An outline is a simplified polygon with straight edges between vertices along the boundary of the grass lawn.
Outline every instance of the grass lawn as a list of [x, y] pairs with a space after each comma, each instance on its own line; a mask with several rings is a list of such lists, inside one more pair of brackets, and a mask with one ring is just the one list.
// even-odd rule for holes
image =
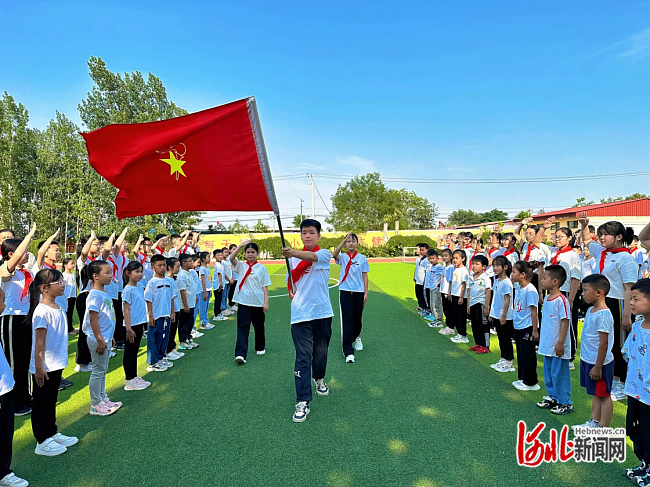
[[[76, 340], [70, 343], [70, 365], [63, 375], [75, 384], [59, 394], [58, 427], [65, 434], [78, 436], [81, 442], [57, 458], [36, 457], [29, 416], [16, 418], [13, 469], [35, 486], [310, 486], [406, 486], [427, 487], [453, 485], [495, 486], [514, 485], [546, 486], [630, 485], [620, 464], [584, 463], [547, 464], [537, 468], [518, 467], [515, 454], [517, 420], [525, 420], [529, 428], [544, 420], [550, 428], [587, 421], [590, 416], [590, 399], [579, 387], [579, 371], [571, 372], [576, 413], [562, 418], [534, 406], [545, 392], [519, 392], [510, 385], [517, 373], [497, 374], [488, 366], [499, 359], [496, 336], [492, 336], [493, 354], [477, 355], [467, 351], [468, 345], [456, 345], [427, 326], [414, 312], [413, 264], [371, 264], [369, 301], [364, 314], [363, 351], [357, 353], [357, 363], [345, 365], [341, 348], [337, 288], [329, 290], [335, 312], [326, 380], [331, 388], [330, 396], [315, 396], [306, 423], [294, 424], [291, 418], [295, 403], [293, 372], [294, 353], [290, 330], [289, 297], [272, 298], [267, 316], [267, 352], [265, 356], [248, 355], [248, 364], [239, 367], [233, 362], [237, 319], [233, 316], [197, 340], [201, 347], [189, 352], [167, 372], [145, 374], [145, 347], [141, 351], [139, 372], [154, 384], [147, 391], [123, 391], [122, 351], [111, 360], [106, 389], [112, 400], [124, 401], [121, 410], [109, 417], [89, 417], [88, 373], [73, 373]], [[272, 278], [271, 296], [285, 293], [283, 265], [269, 266]], [[624, 427], [625, 406], [615, 403], [613, 427]], [[638, 463], [629, 446], [626, 466]], [[338, 278], [339, 266], [332, 266], [332, 276]]]

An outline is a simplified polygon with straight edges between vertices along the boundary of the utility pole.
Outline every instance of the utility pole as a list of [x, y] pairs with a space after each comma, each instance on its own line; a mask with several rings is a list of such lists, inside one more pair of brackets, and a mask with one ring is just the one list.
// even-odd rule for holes
[[302, 223], [303, 217], [303, 205], [304, 201], [303, 199], [299, 197], [300, 201], [300, 219]]
[[311, 193], [312, 199], [312, 219], [315, 219], [315, 186], [314, 177], [313, 173], [309, 175], [311, 176], [311, 177], [312, 195]]

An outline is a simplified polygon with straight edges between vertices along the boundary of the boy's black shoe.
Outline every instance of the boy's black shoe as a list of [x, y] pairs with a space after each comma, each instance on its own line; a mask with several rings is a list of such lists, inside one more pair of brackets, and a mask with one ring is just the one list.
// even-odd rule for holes
[[645, 487], [650, 486], [650, 474], [648, 470], [647, 469], [645, 473], [643, 476], [639, 476], [635, 477], [632, 479], [636, 484], [637, 485], [641, 487]]
[[15, 410], [15, 416], [23, 416], [31, 413], [32, 409], [31, 407], [24, 407]]
[[642, 460], [638, 466], [633, 468], [628, 468], [626, 471], [626, 476], [631, 479], [635, 477], [638, 477], [643, 476], [646, 471], [647, 467], [646, 463]]
[[557, 406], [558, 402], [548, 396], [545, 396], [542, 401], [538, 402], [537, 401], [537, 406], [542, 409], [551, 409]]
[[551, 412], [556, 415], [564, 415], [569, 414], [575, 412], [575, 411], [572, 405], [562, 405], [558, 404], [553, 408], [552, 407]]

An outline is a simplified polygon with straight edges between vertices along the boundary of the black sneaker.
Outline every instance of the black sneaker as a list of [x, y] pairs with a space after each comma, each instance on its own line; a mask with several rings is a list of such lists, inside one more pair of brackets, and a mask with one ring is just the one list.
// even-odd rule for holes
[[557, 406], [557, 401], [553, 399], [548, 396], [545, 396], [542, 401], [538, 402], [537, 403], [537, 407], [538, 407], [542, 409], [551, 409]]
[[645, 487], [650, 486], [650, 471], [646, 470], [645, 474], [643, 476], [639, 476], [635, 477], [632, 479], [638, 486]]
[[569, 414], [575, 412], [575, 411], [572, 405], [563, 405], [557, 404], [556, 406], [551, 409], [551, 412], [556, 415], [564, 415]]
[[117, 342], [114, 348], [114, 350], [124, 350], [125, 346], [125, 343], [123, 342]]
[[15, 416], [23, 416], [31, 413], [32, 409], [31, 407], [24, 407], [15, 410]]
[[647, 467], [646, 463], [642, 460], [638, 466], [633, 468], [628, 468], [626, 471], [626, 476], [631, 479], [635, 477], [639, 477], [643, 476], [646, 471]]
[[[69, 387], [73, 385], [73, 382], [64, 378], [61, 378], [60, 385], [60, 387], [65, 388]], [[61, 390], [63, 389], [58, 389]]]

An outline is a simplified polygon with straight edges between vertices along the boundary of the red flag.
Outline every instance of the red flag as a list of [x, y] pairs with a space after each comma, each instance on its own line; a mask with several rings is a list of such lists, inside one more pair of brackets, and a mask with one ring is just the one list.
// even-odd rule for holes
[[90, 163], [100, 175], [119, 190], [115, 201], [117, 218], [183, 211], [270, 211], [279, 213], [254, 97], [245, 99], [184, 116], [162, 121], [137, 124], [115, 124], [84, 134]]

